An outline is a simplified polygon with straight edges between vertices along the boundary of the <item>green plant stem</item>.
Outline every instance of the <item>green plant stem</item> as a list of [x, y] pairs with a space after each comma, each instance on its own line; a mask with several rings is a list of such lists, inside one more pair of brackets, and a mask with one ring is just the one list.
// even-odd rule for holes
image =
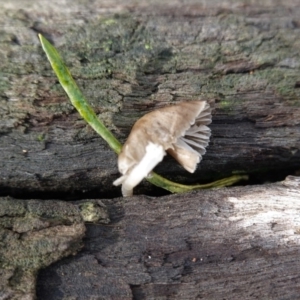
[[178, 184], [180, 183], [173, 182], [153, 172], [146, 178], [146, 179], [153, 184], [160, 187], [165, 189], [173, 193], [182, 193], [195, 190], [204, 189], [219, 188], [233, 185], [239, 181], [244, 180], [248, 180], [248, 176], [246, 175], [235, 175], [206, 184], [188, 185]]
[[67, 94], [72, 104], [87, 123], [102, 137], [117, 154], [119, 154], [122, 148], [122, 145], [114, 136], [104, 125], [98, 118], [93, 110], [89, 104], [88, 104], [68, 69], [63, 62], [59, 54], [53, 45], [39, 33], [39, 36], [43, 49], [46, 54], [49, 61], [61, 85]]
[[[92, 108], [87, 102], [65, 64], [54, 46], [40, 34], [39, 35], [40, 41], [50, 63], [60, 83], [67, 94], [72, 104], [87, 123], [102, 137], [118, 155], [122, 149], [122, 145], [98, 118]], [[151, 183], [157, 186], [165, 189], [173, 193], [181, 193], [193, 190], [229, 186], [239, 181], [248, 179], [247, 175], [236, 175], [220, 180], [208, 184], [198, 185], [184, 185], [173, 182], [153, 172], [146, 178]]]

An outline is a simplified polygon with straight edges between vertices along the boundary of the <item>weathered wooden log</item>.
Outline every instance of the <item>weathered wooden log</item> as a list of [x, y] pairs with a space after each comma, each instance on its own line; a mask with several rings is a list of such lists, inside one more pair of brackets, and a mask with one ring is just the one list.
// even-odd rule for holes
[[82, 238], [85, 232], [85, 227], [79, 209], [70, 203], [58, 201], [19, 200], [8, 197], [0, 199], [0, 299], [18, 300], [23, 299], [28, 300], [35, 299], [36, 292], [35, 287], [36, 276], [39, 269], [47, 266], [61, 258], [67, 256], [74, 254], [82, 247]]
[[84, 250], [75, 257], [63, 259], [39, 273], [37, 285], [38, 299], [52, 300], [57, 299], [192, 299], [298, 299], [300, 286], [299, 274], [300, 264], [299, 258], [300, 252], [299, 226], [300, 222], [300, 177], [290, 177], [281, 183], [193, 192], [182, 195], [174, 195], [157, 198], [142, 196], [125, 199], [101, 200], [108, 210], [111, 222], [107, 224], [88, 224]]
[[[206, 99], [214, 106], [211, 142], [205, 157], [195, 174], [189, 175], [171, 159], [167, 159], [156, 169], [170, 179], [192, 183], [217, 179], [235, 172], [254, 174], [256, 179], [271, 180], [295, 173], [300, 169], [299, 42], [299, 6], [297, 0], [260, 2], [210, 1], [161, 2], [103, 1], [66, 1], [58, 5], [51, 3], [14, 0], [0, 3], [0, 188], [0, 194], [29, 198], [34, 195], [40, 198], [83, 198], [87, 191], [96, 191], [98, 197], [114, 197], [120, 190], [112, 187], [112, 181], [117, 178], [116, 156], [107, 146], [81, 119], [68, 100], [53, 73], [38, 42], [37, 33], [42, 33], [55, 44], [89, 102], [103, 121], [123, 142], [137, 118], [150, 110], [184, 100]], [[127, 199], [107, 199], [102, 201], [109, 211], [110, 224], [89, 224], [84, 249], [78, 256], [62, 261], [39, 273], [37, 294], [40, 299], [72, 298], [87, 299], [146, 299], [168, 298], [177, 299], [263, 298], [280, 299], [296, 299], [299, 294], [299, 179], [291, 177], [283, 183], [231, 188], [155, 198], [143, 196]], [[35, 275], [38, 269], [78, 249], [84, 226], [72, 204], [64, 204], [71, 209], [68, 215], [63, 208], [56, 228], [61, 241], [49, 234], [56, 223], [51, 221], [49, 227], [35, 233], [33, 228], [23, 235], [14, 229], [30, 224], [9, 210], [10, 202], [1, 198], [2, 212], [1, 218], [0, 298], [30, 299], [34, 297]], [[40, 235], [41, 243], [46, 240], [51, 244], [49, 258], [38, 252], [26, 259], [31, 234]], [[87, 204], [86, 220], [96, 220], [101, 213], [90, 212]], [[32, 217], [38, 226], [44, 226], [43, 213]], [[150, 187], [144, 184], [137, 193], [147, 193]], [[69, 224], [67, 238], [63, 231], [65, 221]], [[62, 245], [62, 252], [56, 253], [53, 249]], [[32, 207], [44, 205], [38, 199]], [[13, 257], [19, 244], [20, 253]], [[152, 194], [161, 193], [153, 189]], [[15, 239], [7, 239], [7, 234]]]
[[[299, 72], [300, 67], [298, 10], [297, 1], [277, 5], [233, 5], [218, 3], [202, 5], [192, 1], [183, 6], [169, 2], [157, 5], [153, 3], [131, 7], [130, 1], [117, 7], [113, 0], [109, 5], [99, 2], [83, 6], [75, 1], [70, 8], [67, 2], [56, 7], [49, 5], [35, 6], [29, 3], [26, 9], [20, 10], [21, 2], [15, 1], [11, 7], [1, 3], [1, 41], [0, 137], [0, 185], [2, 194], [22, 195], [29, 192], [74, 192], [95, 190], [100, 194], [120, 192], [110, 184], [118, 175], [116, 156], [101, 139], [83, 122], [66, 97], [40, 47], [36, 32], [42, 33], [56, 45], [86, 97], [101, 119], [113, 130], [117, 137], [124, 141], [136, 119], [150, 110], [183, 100], [196, 99], [206, 99], [214, 106], [211, 142], [205, 157], [195, 174], [190, 175], [171, 159], [167, 159], [158, 168], [159, 173], [177, 181], [198, 182], [211, 180], [226, 176], [233, 172], [262, 174], [266, 172], [276, 173], [280, 176], [294, 172], [300, 167], [299, 143], [300, 139]], [[131, 13], [124, 15], [130, 6]], [[121, 15], [111, 15], [117, 10]]]

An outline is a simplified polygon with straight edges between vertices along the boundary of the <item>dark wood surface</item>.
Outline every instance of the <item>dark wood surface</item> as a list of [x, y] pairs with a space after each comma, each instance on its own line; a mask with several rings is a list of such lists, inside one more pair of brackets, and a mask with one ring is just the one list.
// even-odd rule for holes
[[0, 197], [0, 299], [27, 299], [25, 300], [35, 299], [36, 289], [36, 277], [39, 270], [64, 257], [72, 255], [82, 248], [82, 239], [85, 233], [85, 227], [78, 207], [64, 201], [50, 200], [46, 201], [34, 200], [22, 200], [9, 197]]
[[193, 192], [182, 195], [175, 195], [156, 198], [142, 196], [125, 199], [102, 200], [109, 213], [111, 222], [107, 224], [91, 224], [87, 226], [83, 250], [75, 257], [65, 259], [41, 271], [38, 276], [37, 287], [38, 299], [52, 300], [57, 299], [298, 299], [300, 289], [299, 263], [300, 185], [299, 177], [291, 177], [284, 182], [259, 186], [241, 187]]
[[[16, 0], [0, 2], [0, 197], [3, 213], [0, 217], [3, 233], [0, 242], [10, 252], [8, 236], [16, 234], [10, 225], [17, 222], [5, 196], [12, 196], [24, 200], [36, 198], [34, 206], [39, 207], [45, 199], [85, 199], [92, 196], [101, 200], [109, 215], [104, 224], [88, 224], [82, 252], [45, 269], [38, 276], [38, 299], [221, 299], [295, 299], [299, 293], [298, 263], [299, 249], [299, 181], [294, 177], [284, 183], [257, 185], [160, 197], [164, 192], [143, 182], [135, 191], [138, 196], [124, 200], [118, 197], [121, 189], [111, 184], [119, 176], [116, 156], [80, 117], [70, 103], [54, 75], [38, 41], [37, 33], [41, 33], [56, 46], [88, 101], [109, 128], [123, 142], [137, 118], [156, 108], [184, 100], [207, 100], [213, 108], [212, 138], [206, 154], [195, 174], [189, 174], [168, 157], [157, 168], [158, 173], [182, 183], [206, 182], [237, 173], [250, 175], [249, 183], [264, 183], [299, 174], [300, 164], [300, 43], [300, 1], [186, 1], [68, 1], [59, 4], [45, 1]], [[28, 259], [27, 264], [36, 266], [26, 273], [27, 267], [14, 260], [0, 258], [1, 288], [12, 294], [0, 294], [5, 299], [33, 299], [36, 270], [79, 249], [82, 231], [78, 230], [69, 241], [56, 246], [61, 250], [46, 263]], [[83, 221], [76, 218], [74, 222], [83, 230]], [[40, 229], [43, 242], [48, 235]], [[38, 212], [36, 222], [43, 227]], [[21, 257], [26, 251], [20, 245]], [[50, 220], [49, 228], [56, 225]]]
[[[136, 119], [153, 109], [184, 100], [201, 99], [209, 101], [213, 108], [212, 138], [207, 153], [195, 174], [189, 175], [169, 157], [157, 168], [160, 174], [181, 182], [206, 182], [236, 173], [261, 174], [265, 172], [291, 174], [300, 167], [299, 150], [300, 133], [299, 76], [300, 62], [298, 41], [300, 37], [298, 20], [300, 9], [296, 1], [262, 4], [234, 4], [214, 2], [201, 5], [191, 1], [186, 4], [147, 2], [134, 5], [129, 1], [122, 4], [112, 1], [105, 4], [100, 1], [96, 3], [72, 2], [72, 8], [66, 3], [56, 7], [46, 4], [38, 7], [27, 1], [27, 9], [18, 9], [17, 5], [10, 8], [3, 5], [1, 56], [0, 125], [1, 138], [0, 143], [0, 187], [7, 193], [23, 194], [30, 192], [44, 192], [79, 193], [83, 191], [95, 191], [101, 196], [118, 195], [120, 189], [111, 185], [118, 175], [116, 156], [101, 139], [80, 117], [71, 105], [54, 75], [39, 44], [37, 33], [42, 33], [56, 45], [86, 97], [99, 116], [120, 140], [124, 141]], [[118, 15], [111, 14], [118, 11]]]

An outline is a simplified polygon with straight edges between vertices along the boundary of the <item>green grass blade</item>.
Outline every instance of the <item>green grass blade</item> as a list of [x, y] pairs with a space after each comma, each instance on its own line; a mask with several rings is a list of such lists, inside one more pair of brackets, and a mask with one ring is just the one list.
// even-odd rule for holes
[[46, 39], [40, 34], [39, 35], [40, 41], [50, 63], [60, 83], [67, 94], [71, 102], [86, 122], [103, 138], [116, 153], [118, 153], [121, 151], [122, 145], [104, 125], [98, 118], [91, 107], [87, 102], [81, 92], [73, 78], [68, 69], [63, 62], [60, 56], [54, 46]]
[[[95, 113], [82, 94], [80, 90], [62, 59], [53, 45], [39, 33], [40, 41], [50, 63], [60, 83], [67, 94], [72, 104], [87, 123], [108, 143], [112, 150], [119, 154], [122, 148], [121, 144], [114, 136], [104, 125], [98, 118]], [[220, 180], [208, 184], [198, 185], [184, 185], [173, 182], [153, 172], [146, 178], [151, 183], [159, 187], [167, 190], [173, 193], [181, 193], [194, 190], [229, 186], [241, 180], [246, 180], [249, 178], [245, 175], [236, 175]]]

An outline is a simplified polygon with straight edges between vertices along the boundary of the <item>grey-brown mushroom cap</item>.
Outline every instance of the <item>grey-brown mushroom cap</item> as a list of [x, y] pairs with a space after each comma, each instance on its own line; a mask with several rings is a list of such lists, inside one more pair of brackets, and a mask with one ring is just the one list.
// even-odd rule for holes
[[145, 115], [135, 123], [128, 138], [123, 147], [118, 159], [119, 171], [124, 174], [130, 171], [135, 165], [139, 163], [146, 153], [146, 148], [149, 142], [160, 145], [180, 163], [184, 168], [190, 172], [194, 172], [197, 165], [205, 151], [210, 135], [210, 130], [206, 125], [211, 122], [211, 111], [209, 106], [206, 101], [188, 101], [156, 110]]
[[114, 185], [118, 185], [122, 184], [122, 193], [124, 197], [133, 195], [133, 188], [141, 182], [163, 158], [167, 151], [170, 154], [189, 172], [193, 173], [205, 152], [205, 148], [208, 144], [210, 135], [210, 130], [207, 126], [211, 121], [211, 110], [209, 105], [204, 101], [190, 101], [156, 110], [145, 115], [135, 123], [129, 136], [118, 158], [118, 164], [119, 170], [122, 176], [114, 181]]

